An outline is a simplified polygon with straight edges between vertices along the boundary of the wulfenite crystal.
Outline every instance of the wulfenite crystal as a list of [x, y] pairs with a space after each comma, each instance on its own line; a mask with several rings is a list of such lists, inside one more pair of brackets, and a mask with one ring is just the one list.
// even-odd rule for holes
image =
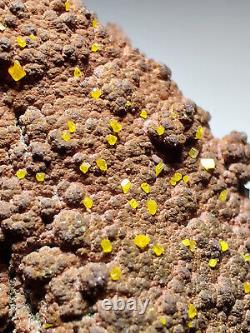
[[26, 72], [25, 71], [21, 65], [19, 61], [15, 60], [17, 61], [14, 61], [14, 65], [9, 68], [8, 71], [11, 76], [12, 77], [15, 82], [16, 80], [16, 82], [20, 80], [26, 76]]
[[130, 179], [124, 179], [123, 181], [122, 179], [121, 186], [124, 194], [128, 193], [131, 188], [132, 185], [130, 181], [128, 180]]
[[134, 244], [141, 249], [143, 249], [148, 246], [148, 245], [150, 242], [150, 237], [146, 235], [142, 234], [137, 235], [134, 239]]
[[156, 201], [152, 199], [148, 199], [150, 200], [147, 200], [147, 210], [150, 215], [155, 215], [158, 209], [158, 206]]
[[20, 180], [24, 179], [25, 178], [27, 174], [27, 170], [25, 169], [19, 169], [16, 173], [17, 178]]
[[119, 266], [115, 266], [111, 268], [110, 273], [110, 277], [113, 281], [117, 281], [121, 279], [122, 273], [121, 268]]
[[109, 239], [103, 239], [101, 242], [101, 246], [104, 253], [108, 253], [112, 252], [112, 244]]

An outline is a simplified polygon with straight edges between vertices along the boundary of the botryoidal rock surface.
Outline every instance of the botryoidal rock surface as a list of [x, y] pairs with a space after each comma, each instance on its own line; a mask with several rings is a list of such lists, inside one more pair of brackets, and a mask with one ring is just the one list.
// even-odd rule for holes
[[[172, 80], [170, 69], [144, 57], [139, 51], [132, 48], [126, 38], [114, 27], [102, 27], [94, 15], [75, 1], [47, 0], [0, 0], [0, 206], [0, 332], [101, 333], [144, 333], [169, 332], [250, 333], [250, 243], [249, 234], [250, 212], [248, 195], [243, 186], [250, 180], [250, 147], [244, 134], [235, 132], [221, 139], [213, 138], [209, 128], [209, 114], [184, 97]], [[102, 301], [116, 297], [125, 301], [132, 297], [138, 300], [150, 300], [145, 313], [105, 310]]]

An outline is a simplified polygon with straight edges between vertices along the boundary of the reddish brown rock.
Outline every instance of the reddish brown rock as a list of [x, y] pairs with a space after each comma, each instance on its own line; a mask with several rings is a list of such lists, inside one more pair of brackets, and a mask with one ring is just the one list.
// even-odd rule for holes
[[[250, 148], [245, 134], [234, 132], [222, 139], [214, 139], [209, 127], [209, 114], [185, 97], [171, 79], [171, 70], [148, 59], [137, 50], [132, 48], [127, 38], [114, 26], [104, 27], [94, 21], [96, 17], [75, 0], [64, 1], [0, 0], [0, 88], [0, 332], [35, 333], [39, 332], [64, 333], [116, 333], [121, 332], [142, 333], [171, 332], [248, 333], [250, 324], [249, 267], [250, 240], [249, 236], [250, 210], [248, 195], [244, 186], [250, 179]], [[118, 297], [125, 303], [131, 298], [150, 301], [145, 312], [105, 310], [102, 302], [105, 298], [115, 301]], [[8, 71], [18, 60], [26, 75], [16, 82]], [[134, 238], [140, 234], [148, 235], [151, 241], [142, 249], [135, 245]], [[215, 167], [208, 170], [201, 165], [201, 159], [214, 159]], [[151, 190], [142, 190], [141, 183], [147, 183]], [[27, 170], [24, 178], [18, 174], [19, 170]], [[129, 179], [132, 188], [122, 188], [121, 184], [128, 184]], [[121, 275], [114, 272], [114, 268], [120, 268]], [[112, 126], [110, 121], [115, 119], [119, 123]]]

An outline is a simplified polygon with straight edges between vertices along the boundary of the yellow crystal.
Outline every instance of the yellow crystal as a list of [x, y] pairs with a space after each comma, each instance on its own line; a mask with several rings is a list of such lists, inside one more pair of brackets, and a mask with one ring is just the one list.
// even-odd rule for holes
[[172, 176], [172, 177], [170, 181], [171, 185], [175, 186], [177, 183], [178, 182], [182, 179], [183, 175], [181, 173], [177, 172]]
[[101, 246], [104, 253], [111, 253], [112, 251], [112, 244], [109, 239], [103, 239], [101, 242]]
[[250, 282], [244, 282], [243, 285], [243, 287], [245, 294], [250, 294]]
[[113, 281], [117, 281], [121, 279], [122, 273], [121, 268], [119, 266], [115, 266], [111, 268], [110, 273], [110, 277]]
[[27, 170], [25, 169], [19, 169], [16, 173], [16, 177], [20, 180], [24, 179], [25, 178], [27, 174]]
[[155, 167], [155, 174], [157, 178], [164, 169], [165, 165], [162, 161], [158, 163]]
[[180, 181], [182, 179], [183, 175], [181, 173], [177, 172], [174, 174], [174, 178], [176, 182]]
[[69, 142], [71, 138], [71, 136], [69, 132], [70, 131], [63, 131], [61, 135], [61, 137], [65, 142]]
[[185, 239], [181, 242], [184, 246], [188, 247], [191, 252], [194, 252], [196, 248], [196, 242], [195, 240]]
[[108, 168], [107, 165], [106, 161], [103, 159], [98, 159], [97, 158], [96, 163], [98, 167], [101, 171], [106, 172]]
[[191, 148], [189, 152], [189, 156], [194, 159], [196, 159], [199, 154], [199, 151], [195, 148]]
[[27, 45], [27, 43], [25, 39], [24, 39], [20, 36], [19, 35], [16, 39], [16, 41], [19, 47], [21, 48], [25, 48]]
[[138, 208], [139, 205], [136, 199], [132, 198], [134, 199], [129, 200], [129, 203], [132, 209], [134, 209]]
[[108, 143], [110, 143], [108, 144], [112, 146], [115, 145], [117, 142], [117, 137], [113, 135], [109, 134], [106, 138]]
[[146, 110], [142, 110], [140, 113], [140, 117], [145, 120], [146, 119], [148, 118], [148, 115]]
[[45, 173], [41, 172], [37, 173], [36, 174], [36, 180], [39, 182], [44, 182], [45, 178]]
[[110, 120], [109, 124], [112, 129], [114, 133], [119, 133], [122, 129], [122, 125], [115, 119], [111, 119], [113, 120]]
[[163, 135], [165, 131], [165, 128], [161, 125], [157, 127], [156, 131], [159, 136]]
[[215, 160], [211, 158], [202, 158], [200, 161], [203, 168], [205, 168], [208, 172], [208, 170], [212, 170], [215, 169]]
[[185, 246], [188, 247], [190, 246], [190, 240], [189, 239], [185, 239], [180, 242]]
[[47, 323], [46, 322], [43, 326], [44, 329], [48, 329], [53, 327], [53, 324]]
[[134, 239], [134, 244], [141, 249], [143, 249], [148, 246], [148, 245], [150, 242], [150, 237], [146, 235], [142, 234], [137, 235]]
[[215, 268], [217, 266], [218, 260], [219, 259], [215, 259], [214, 258], [210, 259], [208, 265], [210, 266], [208, 267]]
[[74, 70], [74, 78], [78, 79], [79, 78], [80, 78], [82, 73], [81, 72], [80, 68], [77, 66], [76, 66]]
[[26, 72], [25, 71], [21, 65], [19, 61], [15, 60], [17, 61], [14, 61], [14, 65], [10, 67], [9, 66], [8, 72], [11, 76], [16, 82], [20, 80], [26, 76]]
[[154, 253], [158, 256], [161, 256], [165, 251], [163, 246], [159, 244], [154, 244], [156, 245], [153, 245], [152, 249]]
[[186, 175], [183, 177], [183, 181], [186, 183], [190, 182], [189, 181], [189, 177], [190, 176]]
[[250, 254], [248, 253], [244, 254], [241, 254], [242, 257], [245, 262], [250, 262]]
[[189, 248], [191, 252], [194, 252], [196, 248], [196, 241], [194, 240], [190, 240], [190, 244]]
[[94, 88], [91, 92], [91, 96], [94, 100], [98, 100], [101, 96], [102, 94], [102, 90], [101, 90], [98, 88]]
[[91, 47], [91, 51], [95, 53], [99, 51], [100, 51], [100, 47], [99, 44], [95, 43], [93, 43]]
[[219, 200], [222, 202], [226, 202], [226, 201], [228, 197], [228, 191], [229, 190], [225, 189], [221, 191], [219, 195]]
[[158, 207], [158, 206], [155, 200], [151, 199], [147, 200], [147, 210], [150, 215], [155, 215], [157, 211]]
[[91, 209], [93, 206], [93, 199], [91, 197], [87, 196], [86, 195], [82, 201], [83, 206], [84, 205], [86, 209]]
[[131, 188], [132, 185], [130, 181], [128, 180], [130, 179], [124, 179], [123, 181], [122, 179], [121, 186], [124, 194], [128, 193]]
[[196, 132], [195, 139], [199, 140], [202, 139], [203, 135], [203, 131], [204, 131], [202, 126], [199, 126]]
[[70, 11], [70, 2], [67, 0], [65, 3], [65, 9], [67, 12]]
[[197, 316], [197, 310], [195, 306], [191, 303], [189, 303], [188, 308], [188, 318], [192, 320], [193, 319]]
[[161, 316], [159, 319], [160, 323], [164, 326], [166, 326], [167, 322], [167, 318], [165, 316]]
[[67, 122], [68, 129], [70, 133], [75, 133], [76, 131], [76, 124], [73, 122], [75, 121], [69, 120]]
[[30, 40], [35, 41], [37, 37], [33, 34], [30, 34], [29, 37]]
[[151, 191], [150, 185], [147, 183], [145, 182], [141, 184], [141, 187], [143, 191], [147, 194], [149, 194]]
[[170, 179], [170, 183], [172, 186], [176, 186], [177, 183], [176, 182], [173, 178]]
[[80, 171], [84, 174], [86, 174], [91, 166], [88, 162], [84, 162], [80, 165], [79, 169], [80, 167]]
[[132, 106], [132, 102], [128, 101], [125, 103], [125, 107], [127, 108]]
[[92, 26], [95, 30], [98, 26], [98, 22], [97, 19], [93, 19], [92, 22]]
[[229, 247], [228, 243], [225, 241], [221, 240], [219, 241], [220, 247], [222, 252], [224, 252], [228, 251]]

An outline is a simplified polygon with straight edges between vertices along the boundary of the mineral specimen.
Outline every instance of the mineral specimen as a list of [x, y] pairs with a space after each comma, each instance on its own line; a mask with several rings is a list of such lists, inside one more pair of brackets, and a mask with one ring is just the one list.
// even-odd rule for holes
[[[250, 180], [250, 148], [245, 134], [234, 132], [221, 139], [214, 138], [209, 127], [209, 114], [184, 96], [172, 80], [170, 69], [148, 59], [131, 45], [121, 32], [114, 26], [103, 27], [95, 16], [75, 0], [0, 0], [0, 259], [0, 332], [33, 333], [148, 333], [167, 332], [248, 333], [250, 325], [250, 240], [249, 236], [250, 206], [244, 185]], [[102, 305], [104, 299], [121, 299], [124, 304], [131, 298], [148, 305], [144, 312], [132, 311], [105, 310]]]

